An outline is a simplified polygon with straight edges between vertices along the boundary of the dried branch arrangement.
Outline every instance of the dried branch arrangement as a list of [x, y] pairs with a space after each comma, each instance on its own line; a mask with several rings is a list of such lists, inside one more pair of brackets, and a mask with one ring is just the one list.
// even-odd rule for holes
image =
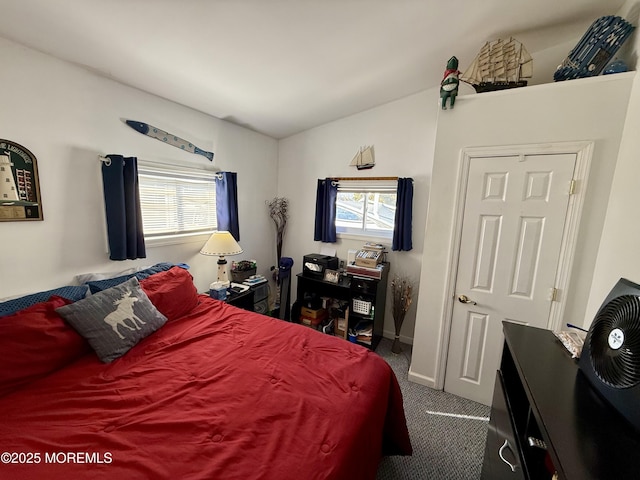
[[266, 202], [269, 210], [269, 214], [273, 221], [276, 227], [277, 243], [277, 255], [278, 265], [282, 254], [282, 244], [288, 218], [288, 199], [283, 197], [276, 197], [269, 201]]
[[406, 278], [396, 275], [391, 282], [392, 292], [392, 312], [394, 319], [395, 333], [395, 337], [392, 349], [392, 353], [399, 353], [402, 351], [399, 340], [400, 332], [405, 316], [411, 305], [413, 300], [413, 286], [412, 281]]

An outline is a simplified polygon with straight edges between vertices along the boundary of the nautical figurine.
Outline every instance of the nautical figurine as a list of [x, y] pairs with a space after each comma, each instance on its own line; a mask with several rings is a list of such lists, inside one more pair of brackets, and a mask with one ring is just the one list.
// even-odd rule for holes
[[446, 103], [448, 97], [450, 100], [450, 107], [454, 108], [455, 99], [458, 93], [459, 79], [459, 75], [461, 72], [457, 70], [458, 66], [458, 60], [454, 55], [447, 61], [447, 67], [444, 73], [443, 79], [441, 82], [440, 94], [442, 101], [442, 109], [447, 109]]
[[473, 86], [477, 93], [507, 89], [527, 86], [527, 78], [532, 78], [533, 68], [533, 61], [523, 44], [511, 37], [507, 40], [498, 39], [490, 42], [486, 42], [472, 63], [461, 76], [460, 80], [468, 83]]
[[616, 59], [609, 64], [603, 71], [603, 75], [613, 74], [618, 73], [627, 72], [628, 68], [627, 64], [621, 59]]
[[369, 169], [375, 167], [374, 150], [374, 146], [364, 146], [366, 147], [361, 147], [352, 160], [349, 166], [356, 166], [358, 170]]

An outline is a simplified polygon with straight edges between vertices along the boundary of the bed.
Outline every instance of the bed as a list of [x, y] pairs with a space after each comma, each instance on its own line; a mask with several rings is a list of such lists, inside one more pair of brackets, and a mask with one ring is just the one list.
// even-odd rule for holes
[[[305, 327], [243, 310], [196, 293], [189, 271], [175, 267], [140, 280], [133, 278], [77, 301], [57, 295], [0, 319], [0, 360], [4, 366], [0, 376], [0, 453], [0, 478], [38, 479], [374, 479], [381, 456], [412, 454], [399, 386], [393, 371], [381, 357], [365, 348]], [[80, 308], [89, 299], [130, 284], [139, 286], [163, 323], [139, 339], [123, 353], [105, 363], [90, 334], [70, 326], [91, 316]], [[153, 322], [141, 315], [138, 323], [106, 325], [116, 337], [142, 333]], [[136, 316], [143, 300], [135, 301]]]

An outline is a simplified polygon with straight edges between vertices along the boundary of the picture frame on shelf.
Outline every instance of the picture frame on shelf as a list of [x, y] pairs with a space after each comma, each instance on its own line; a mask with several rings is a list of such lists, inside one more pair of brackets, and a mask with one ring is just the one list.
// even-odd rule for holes
[[336, 284], [339, 282], [339, 271], [336, 270], [326, 269], [324, 273], [323, 281], [324, 279], [324, 281]]

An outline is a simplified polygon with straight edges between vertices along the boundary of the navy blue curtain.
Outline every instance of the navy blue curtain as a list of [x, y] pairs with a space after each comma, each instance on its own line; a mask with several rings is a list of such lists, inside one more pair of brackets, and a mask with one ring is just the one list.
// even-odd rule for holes
[[238, 207], [237, 184], [237, 173], [233, 172], [220, 172], [221, 178], [216, 179], [216, 210], [218, 231], [229, 231], [236, 241], [240, 241], [239, 228]]
[[141, 258], [146, 258], [146, 254], [141, 213], [138, 183], [137, 158], [131, 157], [125, 158], [121, 155], [107, 155], [108, 161], [102, 161], [102, 172], [109, 248], [111, 260], [121, 260]]
[[413, 178], [398, 178], [396, 209], [394, 225], [394, 233], [392, 243], [392, 251], [408, 251], [412, 249], [412, 211], [413, 189]]
[[336, 215], [336, 201], [338, 188], [337, 183], [328, 178], [326, 180], [318, 179], [317, 190], [314, 237], [314, 240], [331, 243], [337, 242], [335, 221]]

